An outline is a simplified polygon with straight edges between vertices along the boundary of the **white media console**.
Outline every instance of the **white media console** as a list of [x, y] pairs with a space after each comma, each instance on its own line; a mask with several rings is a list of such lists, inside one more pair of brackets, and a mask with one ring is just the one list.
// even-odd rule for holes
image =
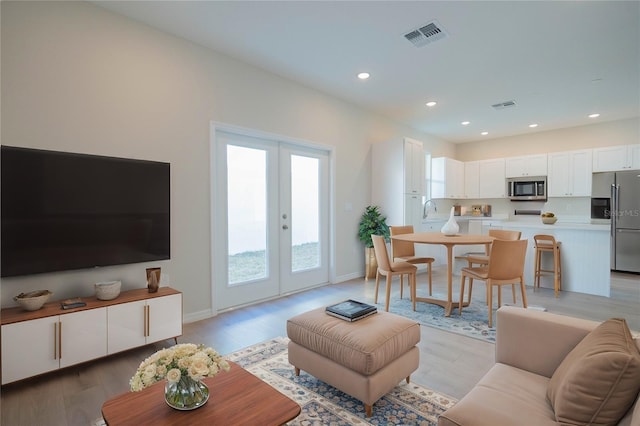
[[2, 309], [0, 318], [1, 328], [1, 341], [2, 385], [145, 345], [167, 339], [175, 339], [182, 334], [182, 293], [169, 287], [162, 287], [155, 293], [149, 293], [147, 288], [124, 291], [116, 299], [104, 301], [91, 297], [82, 298], [86, 306], [63, 311], [60, 301], [49, 302], [37, 311], [26, 311], [19, 307]]

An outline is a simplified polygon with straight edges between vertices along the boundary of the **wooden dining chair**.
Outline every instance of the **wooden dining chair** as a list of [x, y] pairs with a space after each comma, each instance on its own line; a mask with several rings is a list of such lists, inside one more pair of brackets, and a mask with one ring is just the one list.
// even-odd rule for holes
[[375, 295], [375, 302], [377, 305], [378, 297], [380, 275], [386, 276], [386, 292], [385, 311], [389, 310], [391, 284], [393, 276], [402, 276], [406, 274], [409, 280], [411, 298], [412, 302], [412, 309], [416, 311], [416, 275], [417, 267], [411, 263], [403, 262], [390, 261], [388, 254], [386, 243], [384, 237], [376, 235], [371, 236], [374, 246], [374, 250], [378, 266], [376, 274]]
[[[491, 249], [489, 256], [489, 261], [487, 265], [478, 267], [466, 267], [461, 270], [461, 283], [459, 305], [459, 312], [462, 314], [464, 291], [466, 278], [469, 278], [469, 285], [471, 288], [474, 279], [485, 281], [487, 288], [488, 320], [489, 327], [492, 327], [493, 311], [493, 286], [498, 286], [498, 308], [502, 305], [501, 294], [501, 286], [520, 284], [523, 307], [527, 307], [526, 293], [524, 279], [524, 270], [525, 258], [528, 240], [517, 240], [513, 241], [505, 240], [494, 240]], [[470, 290], [468, 302], [471, 303], [471, 292]]]
[[[435, 259], [431, 257], [415, 256], [415, 246], [414, 242], [394, 240], [392, 237], [391, 242], [391, 260], [400, 262], [404, 261], [416, 265], [423, 264], [427, 265], [429, 295], [432, 295], [432, 265]], [[406, 225], [404, 226], [390, 226], [390, 236], [414, 233], [414, 227], [411, 225]], [[403, 276], [401, 276], [401, 298], [402, 296]]]
[[[468, 263], [468, 267], [473, 267], [474, 265], [481, 266], [486, 266], [489, 260], [489, 256], [491, 249], [491, 244], [485, 244], [485, 254], [471, 253], [464, 257]], [[489, 229], [488, 235], [500, 240], [512, 241], [521, 239], [521, 231], [496, 229]], [[516, 290], [515, 283], [512, 287], [512, 291], [513, 303], [516, 303]], [[471, 292], [472, 287], [470, 284], [469, 288], [469, 292]], [[488, 295], [486, 301], [488, 302]]]

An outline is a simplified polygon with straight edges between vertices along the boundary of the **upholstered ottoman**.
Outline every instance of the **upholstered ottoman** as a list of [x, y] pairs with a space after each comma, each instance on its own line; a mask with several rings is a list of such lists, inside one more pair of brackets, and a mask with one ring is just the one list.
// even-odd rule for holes
[[419, 364], [419, 351], [416, 345], [420, 340], [420, 330], [417, 322], [386, 312], [378, 312], [366, 318], [354, 322], [350, 322], [325, 314], [325, 308], [320, 308], [296, 316], [287, 320], [287, 334], [290, 340], [288, 348], [288, 360], [295, 368], [296, 375], [303, 370], [325, 382], [363, 402], [367, 418], [372, 415], [372, 405], [404, 379], [409, 383], [411, 373], [417, 369]]

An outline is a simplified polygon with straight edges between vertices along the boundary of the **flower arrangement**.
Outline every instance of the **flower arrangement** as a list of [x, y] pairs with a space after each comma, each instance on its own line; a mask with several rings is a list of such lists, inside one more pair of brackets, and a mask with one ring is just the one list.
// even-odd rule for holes
[[169, 383], [178, 383], [181, 379], [188, 378], [198, 382], [207, 377], [213, 377], [221, 371], [229, 371], [230, 367], [227, 361], [213, 349], [202, 345], [186, 343], [177, 345], [158, 351], [143, 361], [138, 368], [135, 374], [130, 380], [130, 390], [137, 392], [161, 380], [166, 378]]

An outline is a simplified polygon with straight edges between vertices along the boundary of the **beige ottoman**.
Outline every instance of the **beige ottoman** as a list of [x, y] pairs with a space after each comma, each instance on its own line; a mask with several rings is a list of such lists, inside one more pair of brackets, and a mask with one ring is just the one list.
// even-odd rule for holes
[[350, 322], [327, 315], [324, 307], [295, 316], [287, 321], [287, 334], [290, 340], [288, 348], [288, 360], [295, 368], [296, 375], [303, 370], [323, 381], [363, 402], [367, 418], [372, 415], [372, 405], [404, 379], [409, 383], [411, 373], [417, 369], [419, 364], [419, 351], [416, 345], [420, 340], [420, 330], [417, 322], [386, 312], [380, 312], [358, 321]]

